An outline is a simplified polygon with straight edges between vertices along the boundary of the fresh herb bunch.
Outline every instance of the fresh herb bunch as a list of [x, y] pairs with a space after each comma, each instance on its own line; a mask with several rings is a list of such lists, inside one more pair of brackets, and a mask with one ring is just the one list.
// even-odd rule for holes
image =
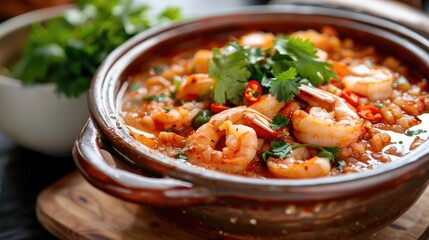
[[240, 105], [243, 101], [243, 93], [244, 87], [249, 80], [256, 80], [261, 83], [265, 93], [267, 92], [276, 97], [278, 101], [287, 102], [300, 92], [299, 87], [302, 84], [311, 84], [316, 87], [333, 79], [338, 79], [334, 71], [330, 69], [331, 65], [329, 63], [317, 60], [316, 48], [309, 40], [305, 40], [298, 38], [292, 38], [285, 36], [281, 36], [275, 40], [273, 52], [271, 49], [263, 50], [259, 48], [250, 48], [242, 46], [236, 42], [229, 43], [221, 52], [219, 49], [213, 49], [213, 58], [209, 65], [209, 75], [215, 79], [216, 83], [214, 91], [214, 101], [218, 104], [222, 105], [226, 103]]
[[68, 97], [77, 97], [89, 89], [91, 79], [98, 67], [109, 53], [132, 36], [150, 27], [182, 19], [181, 9], [171, 6], [155, 16], [147, 5], [136, 6], [133, 0], [78, 0], [76, 8], [68, 11], [61, 16], [51, 20], [44, 24], [34, 24], [22, 58], [12, 70], [11, 75], [27, 84], [48, 83], [56, 83], [57, 92]]

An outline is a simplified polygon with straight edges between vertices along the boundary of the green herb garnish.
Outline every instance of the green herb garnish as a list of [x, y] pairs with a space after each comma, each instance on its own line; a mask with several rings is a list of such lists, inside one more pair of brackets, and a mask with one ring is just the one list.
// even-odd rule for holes
[[153, 26], [181, 19], [180, 8], [168, 8], [156, 15], [150, 12], [150, 8], [146, 5], [136, 5], [133, 0], [121, 0], [102, 1], [78, 0], [76, 8], [70, 10], [59, 17], [49, 20], [44, 24], [34, 24], [21, 59], [12, 70], [11, 76], [21, 80], [26, 84], [55, 83], [57, 92], [70, 97], [77, 97], [89, 89], [90, 82], [97, 68], [110, 52], [127, 40], [138, 33]]
[[177, 100], [177, 95], [181, 84], [181, 80], [178, 78], [174, 78], [173, 81], [174, 85], [174, 89], [170, 89], [169, 94], [170, 92], [170, 96], [173, 100]]
[[281, 115], [279, 115], [273, 119], [274, 120], [270, 123], [270, 127], [274, 130], [278, 130], [286, 127], [289, 122], [289, 118], [280, 114]]
[[241, 104], [243, 96], [244, 87], [247, 81], [255, 79], [262, 84], [264, 94], [268, 92], [280, 101], [287, 102], [300, 92], [299, 87], [302, 84], [310, 84], [314, 86], [318, 86], [330, 81], [332, 79], [338, 80], [335, 72], [330, 69], [331, 65], [327, 62], [319, 61], [316, 54], [316, 49], [310, 41], [297, 38], [290, 38], [286, 36], [281, 36], [276, 39], [274, 43], [274, 52], [269, 50], [264, 51], [259, 48], [254, 48], [244, 47], [235, 42], [231, 43], [224, 48], [222, 54], [219, 49], [213, 49], [213, 56], [212, 61], [209, 66], [209, 74], [216, 82], [214, 92], [214, 101], [218, 104], [222, 105], [227, 102], [237, 105]]
[[275, 96], [278, 101], [288, 102], [294, 98], [294, 94], [298, 94], [300, 92], [299, 88], [298, 88], [300, 84], [299, 82], [299, 78], [296, 77], [296, 69], [291, 67], [289, 69], [275, 76], [276, 77], [271, 80], [270, 88], [271, 86], [270, 91], [271, 95]]
[[218, 48], [213, 49], [213, 56], [212, 60], [209, 64], [209, 76], [216, 79], [216, 87], [214, 90], [214, 101], [220, 105], [224, 105], [228, 101], [236, 105], [240, 105], [243, 99], [244, 91], [245, 86], [251, 74], [247, 68], [248, 60], [249, 62], [247, 51], [236, 42], [233, 42], [224, 47], [222, 52]]
[[320, 157], [324, 157], [329, 159], [330, 161], [338, 163], [340, 160], [338, 155], [341, 148], [337, 147], [323, 147], [317, 146], [316, 148], [320, 149], [322, 151], [317, 155]]
[[139, 90], [137, 89], [141, 88], [141, 84], [139, 83], [135, 83], [131, 85], [130, 85], [128, 89], [132, 91]]
[[167, 113], [171, 111], [171, 109], [169, 108], [161, 108], [161, 110], [165, 113]]
[[347, 165], [345, 161], [343, 160], [339, 160], [341, 161], [337, 161], [338, 165], [337, 167], [338, 171], [342, 172], [343, 171], [345, 166]]
[[265, 162], [267, 159], [267, 157], [272, 156], [277, 157], [281, 159], [285, 158], [290, 155], [291, 150], [292, 152], [292, 147], [286, 142], [283, 140], [279, 141], [275, 141], [271, 142], [271, 145], [272, 149], [270, 150], [266, 150], [262, 153], [262, 157]]
[[320, 151], [316, 156], [327, 158], [331, 161], [338, 164], [338, 167], [342, 169], [345, 164], [345, 162], [339, 159], [339, 151], [342, 149], [339, 147], [324, 147], [314, 144], [300, 144], [292, 146], [283, 140], [279, 141], [275, 141], [271, 142], [272, 150], [265, 150], [262, 154], [262, 158], [265, 163], [268, 157], [271, 156], [277, 157], [281, 159], [288, 157], [292, 151], [298, 148], [303, 147], [314, 147]]
[[293, 61], [288, 61], [289, 64], [296, 68], [296, 70], [300, 77], [308, 79], [313, 86], [318, 86], [326, 82], [329, 82], [331, 78], [338, 80], [336, 73], [329, 69], [330, 65], [329, 63], [320, 61], [317, 58], [317, 52], [315, 46], [309, 40], [305, 40], [298, 38], [291, 38], [284, 36], [278, 38], [275, 42], [275, 48], [277, 53], [281, 55], [286, 59], [290, 58]]
[[192, 128], [195, 130], [196, 130], [201, 126], [209, 121], [212, 115], [212, 112], [209, 110], [202, 110], [194, 117], [191, 123]]
[[162, 94], [158, 95], [148, 95], [142, 98], [144, 99], [141, 100], [148, 101], [156, 101], [164, 103], [168, 102], [167, 101], [167, 96], [165, 94]]
[[157, 74], [162, 74], [160, 73], [164, 72], [165, 66], [155, 66], [153, 69], [156, 75]]
[[185, 152], [189, 150], [191, 148], [188, 146], [183, 147], [185, 148], [180, 149], [177, 155], [176, 154], [176, 159], [188, 160], [188, 158], [185, 154]]
[[428, 131], [423, 129], [409, 130], [409, 129], [405, 131], [405, 135], [410, 136], [414, 136], [418, 135], [422, 133], [426, 133]]

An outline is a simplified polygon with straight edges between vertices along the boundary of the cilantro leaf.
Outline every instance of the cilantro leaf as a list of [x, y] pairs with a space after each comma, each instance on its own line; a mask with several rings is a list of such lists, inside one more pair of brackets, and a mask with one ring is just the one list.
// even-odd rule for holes
[[293, 58], [297, 72], [302, 78], [308, 78], [313, 85], [317, 86], [330, 81], [331, 78], [338, 80], [335, 72], [330, 69], [331, 65], [328, 63], [317, 60], [317, 52], [314, 46], [309, 39], [305, 40], [298, 38], [291, 38], [284, 36], [278, 38], [275, 44], [275, 49], [281, 54], [285, 54]]
[[269, 156], [273, 156], [277, 157], [281, 159], [285, 158], [290, 155], [291, 150], [292, 152], [292, 147], [286, 142], [283, 140], [279, 141], [275, 141], [271, 142], [271, 145], [272, 149], [270, 150], [266, 150], [262, 153], [262, 157], [265, 162]]
[[313, 147], [321, 151], [319, 153], [317, 156], [327, 158], [331, 161], [338, 164], [337, 170], [342, 171], [345, 165], [346, 167], [346, 161], [340, 160], [339, 155], [340, 147], [332, 146], [334, 147], [322, 147], [318, 145], [314, 144], [300, 144], [292, 146], [283, 140], [280, 141], [275, 141], [271, 142], [272, 150], [265, 150], [262, 154], [262, 160], [266, 163], [268, 157], [273, 156], [277, 157], [281, 159], [285, 158], [290, 155], [291, 151], [301, 147]]
[[173, 80], [174, 88], [169, 90], [170, 96], [173, 100], [177, 100], [177, 97], [181, 82], [182, 81], [178, 78], [174, 78]]
[[302, 147], [313, 147], [321, 151], [319, 152], [318, 156], [320, 157], [324, 157], [329, 159], [334, 162], [337, 162], [339, 159], [339, 151], [342, 149], [339, 147], [334, 146], [330, 147], [323, 147], [316, 144], [297, 144], [299, 145], [294, 145], [292, 148], [292, 150]]
[[292, 150], [294, 150], [300, 147], [313, 147], [321, 151], [319, 153], [317, 156], [322, 157], [328, 158], [331, 161], [338, 164], [339, 166], [337, 167], [342, 168], [345, 164], [345, 162], [339, 158], [339, 151], [342, 149], [339, 147], [334, 146], [330, 147], [323, 147], [316, 144], [299, 144], [292, 147]]
[[270, 91], [271, 95], [276, 96], [276, 99], [280, 102], [282, 101], [287, 102], [293, 99], [294, 95], [292, 94], [297, 94], [300, 92], [299, 88], [298, 88], [300, 84], [299, 83], [298, 78], [296, 78], [296, 69], [291, 67], [286, 71], [283, 72], [278, 75], [275, 76], [275, 78], [271, 79], [270, 85], [271, 87], [269, 91]]
[[265, 54], [263, 50], [261, 48], [257, 47], [255, 48], [245, 48], [246, 51], [249, 59], [249, 64], [256, 64], [261, 61], [264, 60], [265, 56]]
[[135, 83], [131, 85], [130, 85], [128, 89], [132, 91], [133, 91], [137, 90], [143, 86], [140, 85], [142, 84], [138, 82], [136, 83]]
[[247, 51], [236, 42], [232, 42], [223, 48], [223, 52], [218, 49], [213, 49], [213, 55], [212, 60], [209, 64], [209, 76], [215, 79], [214, 100], [217, 104], [224, 105], [228, 101], [236, 105], [240, 105], [242, 101], [245, 86], [250, 75], [250, 71], [247, 69], [248, 59]]
[[270, 127], [275, 130], [278, 130], [286, 127], [286, 126], [289, 122], [289, 118], [286, 117], [286, 116], [279, 114], [281, 115], [279, 115], [273, 119], [274, 120], [270, 123]]
[[157, 101], [163, 103], [167, 103], [168, 99], [167, 101], [167, 96], [165, 94], [161, 94], [159, 95], [148, 95], [142, 98], [144, 99], [141, 100], [148, 101]]
[[343, 160], [337, 161], [338, 164], [337, 168], [341, 173], [346, 165], [346, 162]]
[[188, 146], [183, 147], [185, 148], [180, 149], [176, 156], [176, 159], [188, 160], [188, 157], [185, 155], [185, 151], [186, 152], [191, 148]]
[[318, 155], [319, 157], [323, 157], [327, 158], [333, 162], [339, 162], [339, 156], [338, 154], [341, 148], [339, 147], [318, 147], [322, 150], [321, 151]]
[[426, 133], [427, 131], [428, 130], [421, 129], [417, 129], [413, 130], [407, 129], [404, 134], [408, 136], [414, 136], [418, 135], [422, 133]]

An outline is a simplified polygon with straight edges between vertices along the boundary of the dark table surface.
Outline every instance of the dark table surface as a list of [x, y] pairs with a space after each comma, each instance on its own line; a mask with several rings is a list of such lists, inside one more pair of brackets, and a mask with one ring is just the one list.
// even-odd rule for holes
[[[21, 239], [56, 239], [40, 225], [37, 220], [35, 211], [36, 207], [36, 200], [38, 195], [42, 190], [62, 177], [75, 170], [76, 168], [71, 156], [61, 157], [54, 157], [48, 156], [20, 147], [15, 144], [0, 132], [0, 239], [16, 240]], [[429, 1], [424, 1], [425, 10], [429, 13]]]
[[55, 239], [52, 235], [43, 228], [37, 221], [35, 211], [37, 196], [42, 190], [66, 174], [76, 169], [71, 156], [65, 157], [52, 157], [40, 154], [17, 146], [4, 136], [0, 134], [0, 239], [6, 239], [10, 240], [21, 239]]

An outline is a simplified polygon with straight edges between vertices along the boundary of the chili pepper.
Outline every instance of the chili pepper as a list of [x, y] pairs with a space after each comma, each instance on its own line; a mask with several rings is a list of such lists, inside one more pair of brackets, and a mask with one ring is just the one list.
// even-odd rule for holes
[[191, 123], [191, 127], [192, 126], [194, 130], [198, 129], [198, 128], [209, 121], [212, 114], [211, 111], [207, 110], [202, 110], [195, 116]]
[[336, 73], [338, 80], [336, 80], [332, 78], [330, 80], [330, 84], [331, 84], [337, 87], [342, 88], [343, 88], [343, 84], [341, 80], [342, 80], [343, 76], [341, 74], [337, 73]]
[[359, 103], [359, 97], [358, 95], [354, 93], [349, 90], [345, 89], [343, 89], [341, 95], [349, 104], [355, 107], [357, 107]]
[[370, 105], [362, 105], [364, 106], [359, 106], [357, 109], [357, 114], [361, 117], [367, 120], [374, 121], [378, 121], [382, 120], [383, 117], [380, 109], [374, 106]]
[[186, 94], [183, 99], [186, 101], [195, 101], [199, 99], [201, 97], [197, 94]]
[[212, 103], [210, 106], [210, 108], [213, 113], [217, 113], [221, 112], [230, 108], [230, 107], [223, 105], [219, 105], [215, 103]]
[[262, 87], [259, 82], [255, 80], [250, 80], [245, 87], [244, 91], [244, 95], [246, 99], [249, 103], [253, 103], [259, 100], [262, 94]]

